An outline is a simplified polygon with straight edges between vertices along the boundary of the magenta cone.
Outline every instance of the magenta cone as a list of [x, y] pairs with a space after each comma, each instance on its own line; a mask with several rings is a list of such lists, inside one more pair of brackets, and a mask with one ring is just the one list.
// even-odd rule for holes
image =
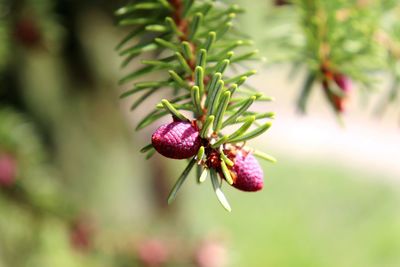
[[334, 77], [334, 79], [336, 83], [339, 87], [340, 88], [345, 92], [349, 92], [351, 90], [352, 86], [350, 78], [342, 74], [336, 74]]
[[0, 186], [10, 186], [14, 183], [16, 176], [17, 169], [15, 159], [9, 155], [7, 154], [0, 154]]
[[252, 154], [241, 151], [237, 151], [239, 152], [235, 156], [233, 169], [236, 174], [233, 185], [236, 188], [245, 191], [260, 191], [263, 187], [263, 172], [258, 162]]
[[152, 143], [155, 149], [161, 154], [166, 157], [176, 159], [183, 159], [188, 158], [194, 156], [197, 152], [201, 145], [201, 140], [198, 129], [195, 128], [192, 124], [188, 122], [177, 121], [171, 123], [160, 126], [152, 135]]

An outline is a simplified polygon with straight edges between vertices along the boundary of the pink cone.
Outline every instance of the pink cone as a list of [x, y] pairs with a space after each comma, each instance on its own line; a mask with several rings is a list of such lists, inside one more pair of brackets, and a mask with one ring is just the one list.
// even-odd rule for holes
[[197, 267], [221, 267], [226, 266], [228, 255], [226, 247], [221, 243], [215, 240], [207, 240], [200, 245], [197, 249], [194, 256], [194, 262]]
[[233, 170], [236, 174], [233, 180], [234, 181], [233, 186], [238, 189], [245, 191], [260, 191], [263, 187], [263, 172], [258, 162], [255, 158], [251, 153], [247, 153], [239, 150], [235, 157], [234, 162]]
[[72, 221], [72, 222], [70, 226], [70, 231], [69, 235], [71, 244], [73, 248], [79, 251], [87, 251], [92, 248], [95, 231], [94, 225], [92, 220], [87, 217], [79, 217]]
[[201, 140], [198, 129], [197, 129], [189, 122], [176, 121], [171, 123], [160, 126], [152, 135], [152, 143], [155, 149], [161, 154], [166, 157], [176, 159], [183, 159], [188, 158], [194, 156], [197, 152], [201, 145]]
[[167, 247], [164, 243], [159, 240], [155, 239], [149, 239], [151, 240], [146, 240], [140, 243], [137, 252], [138, 259], [142, 262], [144, 266], [152, 267], [156, 267], [161, 266], [166, 262], [168, 261], [168, 255], [169, 253]]
[[38, 22], [33, 18], [29, 17], [21, 17], [16, 23], [14, 27], [14, 36], [17, 41], [23, 45], [27, 47], [33, 48], [38, 46], [42, 40], [42, 35], [38, 26]]
[[334, 77], [334, 79], [339, 88], [343, 90], [344, 92], [348, 92], [351, 91], [352, 85], [350, 78], [349, 79], [346, 75], [340, 74], [335, 74]]
[[17, 172], [17, 168], [15, 160], [11, 155], [5, 154], [0, 154], [0, 186], [4, 186], [7, 187], [12, 185], [15, 181]]

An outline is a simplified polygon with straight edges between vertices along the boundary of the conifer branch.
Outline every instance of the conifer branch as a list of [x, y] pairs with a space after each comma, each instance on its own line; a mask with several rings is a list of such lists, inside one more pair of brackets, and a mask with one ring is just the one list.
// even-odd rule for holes
[[[192, 169], [194, 159], [199, 165], [199, 182], [204, 181], [210, 171], [213, 185], [218, 198], [227, 210], [231, 209], [220, 188], [217, 175], [223, 180], [236, 187], [238, 180], [235, 167], [235, 155], [247, 155], [251, 151], [245, 151], [237, 144], [253, 138], [265, 132], [270, 126], [270, 121], [259, 128], [251, 129], [253, 121], [274, 118], [273, 113], [260, 113], [249, 110], [254, 101], [268, 101], [273, 99], [257, 92], [242, 88], [247, 78], [255, 74], [255, 69], [232, 75], [228, 66], [254, 59], [257, 50], [251, 49], [252, 41], [237, 37], [233, 31], [235, 27], [234, 20], [237, 14], [244, 11], [236, 5], [229, 6], [218, 1], [199, 1], [181, 0], [157, 1], [153, 0], [145, 3], [131, 4], [120, 9], [116, 13], [120, 18], [120, 24], [136, 28], [118, 46], [121, 56], [125, 57], [124, 65], [140, 55], [156, 52], [153, 58], [141, 60], [146, 66], [132, 72], [121, 79], [121, 83], [131, 82], [139, 78], [145, 80], [135, 84], [133, 88], [123, 93], [121, 97], [127, 98], [143, 92], [142, 96], [133, 104], [135, 108], [139, 106], [152, 94], [158, 92], [165, 92], [165, 88], [173, 89], [173, 98], [166, 96], [139, 124], [137, 129], [142, 129], [168, 114], [172, 114], [175, 122], [167, 126], [161, 126], [158, 131], [165, 131], [166, 127], [176, 135], [182, 131], [192, 131], [198, 134], [198, 139], [177, 143], [178, 147], [183, 143], [193, 144], [190, 153], [192, 159], [186, 170]], [[169, 150], [164, 150], [163, 144], [166, 134], [156, 132], [157, 140], [152, 139], [155, 150], [168, 157], [179, 158], [182, 152], [176, 151], [171, 155]], [[163, 71], [168, 74], [167, 79], [155, 82], [144, 78], [156, 71]], [[170, 203], [174, 198], [189, 171], [185, 171], [171, 193]], [[238, 130], [225, 134], [225, 126], [243, 124], [238, 126]], [[124, 47], [135, 41], [132, 36], [140, 36], [139, 42], [127, 48]], [[192, 111], [192, 119], [183, 115], [180, 111]], [[141, 150], [153, 152], [152, 147], [146, 147]]]

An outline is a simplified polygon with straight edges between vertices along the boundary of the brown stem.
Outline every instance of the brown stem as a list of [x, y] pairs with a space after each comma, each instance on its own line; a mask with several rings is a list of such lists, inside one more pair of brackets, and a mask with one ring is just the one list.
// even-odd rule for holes
[[[194, 43], [189, 40], [188, 35], [189, 34], [188, 29], [189, 21], [183, 17], [183, 11], [184, 7], [182, 1], [183, 0], [169, 0], [170, 4], [174, 7], [173, 15], [173, 19], [178, 28], [178, 29], [184, 34], [178, 38], [182, 41], [187, 41], [189, 44], [192, 52], [196, 51], [196, 47]], [[186, 59], [187, 62], [191, 69], [194, 70], [196, 66], [195, 61], [195, 59], [190, 60]], [[193, 77], [190, 77], [190, 81], [193, 81]]]
[[[182, 1], [183, 0], [169, 0], [169, 2], [174, 9], [172, 17], [179, 30], [184, 34], [178, 38], [182, 41], [187, 41], [190, 47], [193, 54], [195, 54], [196, 48], [195, 44], [189, 40], [188, 36], [189, 34], [188, 29], [189, 21], [183, 17], [183, 11], [184, 7]], [[194, 56], [192, 59], [186, 59], [186, 61], [193, 73], [196, 67], [196, 60]], [[205, 107], [202, 107], [203, 113], [197, 120], [204, 123], [206, 116], [207, 111]], [[186, 80], [192, 83], [194, 82], [194, 75], [191, 75], [185, 78]], [[204, 85], [206, 86], [211, 78], [209, 77], [204, 77]]]

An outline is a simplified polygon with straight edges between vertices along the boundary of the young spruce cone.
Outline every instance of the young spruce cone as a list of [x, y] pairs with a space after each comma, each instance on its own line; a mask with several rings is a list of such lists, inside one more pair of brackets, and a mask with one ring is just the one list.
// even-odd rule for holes
[[1, 154], [1, 151], [0, 153], [0, 187], [2, 186], [7, 187], [11, 186], [15, 181], [16, 176], [17, 172], [17, 168], [15, 160], [11, 155], [5, 154]]
[[339, 88], [343, 93], [343, 96], [339, 96], [331, 93], [329, 93], [331, 100], [333, 106], [334, 106], [335, 110], [342, 113], [345, 112], [346, 108], [346, 104], [348, 95], [351, 90], [352, 86], [351, 81], [348, 77], [344, 75], [339, 73], [340, 74], [335, 74], [333, 78], [335, 82]]
[[243, 150], [238, 150], [234, 159], [234, 165], [231, 171], [234, 175], [232, 176], [233, 180], [233, 186], [239, 190], [248, 191], [260, 191], [263, 187], [263, 171], [255, 157], [250, 153]]
[[352, 84], [350, 78], [343, 74], [335, 74], [334, 76], [334, 80], [338, 86], [343, 92], [348, 93], [352, 88]]
[[189, 158], [195, 155], [198, 151], [201, 145], [201, 140], [199, 132], [196, 126], [189, 122], [179, 121], [174, 121], [174, 122], [160, 126], [152, 135], [152, 143], [155, 149], [161, 154], [166, 157], [176, 159], [182, 159]]

